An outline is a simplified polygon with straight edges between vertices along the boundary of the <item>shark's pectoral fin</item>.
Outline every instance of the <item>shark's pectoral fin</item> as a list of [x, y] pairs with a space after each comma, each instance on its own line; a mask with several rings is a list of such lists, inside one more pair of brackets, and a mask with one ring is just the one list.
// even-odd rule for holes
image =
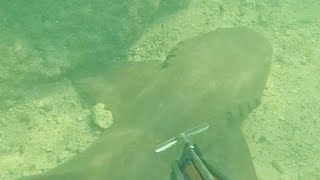
[[245, 101], [241, 101], [240, 103], [236, 102], [231, 105], [228, 109], [230, 110], [228, 111], [227, 112], [227, 121], [241, 125], [242, 121], [246, 119], [261, 103], [261, 98], [252, 98], [252, 99]]
[[97, 103], [105, 103], [108, 108], [113, 111], [113, 115], [117, 113], [118, 109], [123, 109], [123, 105], [127, 105], [127, 102], [131, 102], [156, 76], [157, 72], [161, 70], [161, 61], [146, 61], [142, 62], [128, 61], [123, 61], [121, 62], [117, 62], [111, 63], [106, 67], [102, 70], [97, 70], [95, 74], [81, 73], [74, 73], [70, 75], [70, 79], [71, 79], [75, 88], [84, 101], [83, 100], [84, 104], [91, 106]]
[[211, 171], [215, 172], [217, 176], [221, 179], [226, 179], [249, 180], [253, 180], [257, 179], [255, 171], [249, 149], [239, 127], [233, 125], [228, 127], [219, 135], [215, 137], [210, 137], [210, 141], [199, 144], [202, 151], [202, 155], [209, 165]]
[[99, 139], [88, 149], [84, 152], [60, 166], [53, 169], [48, 172], [39, 175], [26, 177], [18, 180], [58, 180], [63, 179], [78, 180], [102, 180], [106, 179], [115, 180], [139, 180], [162, 179], [169, 179], [170, 167], [169, 162], [162, 161], [160, 158], [154, 151], [153, 135], [141, 128], [133, 127], [120, 127], [116, 125], [112, 127], [103, 135], [104, 137]]

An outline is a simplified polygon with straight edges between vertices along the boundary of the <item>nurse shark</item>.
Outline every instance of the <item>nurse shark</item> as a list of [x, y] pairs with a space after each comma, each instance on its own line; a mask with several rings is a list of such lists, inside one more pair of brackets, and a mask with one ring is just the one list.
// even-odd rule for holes
[[203, 157], [218, 174], [221, 179], [242, 179], [249, 180], [257, 178], [251, 156], [246, 142], [241, 132], [241, 123], [260, 103], [270, 69], [272, 54], [272, 48], [269, 42], [259, 33], [245, 27], [236, 27], [234, 28], [219, 28], [206, 34], [183, 41], [174, 48], [163, 62], [154, 61], [136, 62], [116, 62], [112, 63], [101, 71], [93, 71], [88, 74], [75, 73], [69, 76], [82, 96], [95, 103], [105, 103], [112, 112], [114, 119], [114, 124], [108, 129], [88, 148], [70, 160], [47, 172], [38, 175], [20, 178], [39, 180], [71, 179], [84, 180], [91, 179], [138, 180], [149, 179], [158, 180], [169, 179], [172, 161], [178, 158], [177, 154], [179, 148], [165, 151], [159, 154], [154, 151], [156, 145], [186, 130], [203, 123], [209, 123], [210, 127], [207, 131], [191, 140], [201, 148]]

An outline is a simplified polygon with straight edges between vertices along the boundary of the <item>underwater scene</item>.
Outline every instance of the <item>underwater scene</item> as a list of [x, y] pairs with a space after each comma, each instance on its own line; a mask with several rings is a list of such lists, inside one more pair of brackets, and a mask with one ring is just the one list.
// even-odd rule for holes
[[185, 180], [320, 180], [320, 1], [314, 0], [95, 0], [30, 0], [26, 1], [12, 0], [1, 0], [0, 6], [0, 180], [106, 180]]

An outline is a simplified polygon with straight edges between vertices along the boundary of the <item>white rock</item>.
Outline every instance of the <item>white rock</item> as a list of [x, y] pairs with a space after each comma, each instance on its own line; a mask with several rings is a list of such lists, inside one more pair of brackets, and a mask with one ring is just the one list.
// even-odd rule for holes
[[107, 128], [111, 126], [113, 122], [113, 119], [111, 111], [105, 110], [105, 104], [101, 103], [97, 103], [96, 105], [92, 107], [92, 112], [93, 122], [101, 128]]

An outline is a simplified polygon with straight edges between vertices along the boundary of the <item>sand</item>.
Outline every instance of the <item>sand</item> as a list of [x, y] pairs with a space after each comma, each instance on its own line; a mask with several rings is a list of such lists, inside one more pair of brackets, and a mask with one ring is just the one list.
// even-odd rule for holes
[[[238, 1], [201, 0], [190, 1], [187, 8], [183, 8], [179, 11], [153, 21], [129, 49], [129, 57], [123, 60], [164, 60], [169, 51], [178, 43], [183, 40], [212, 30], [218, 27], [247, 26], [263, 33], [270, 41], [274, 50], [273, 66], [261, 106], [244, 122], [242, 129], [247, 139], [259, 179], [263, 180], [272, 179], [320, 179], [320, 129], [320, 53], [319, 14], [320, 3], [312, 0], [302, 1], [262, 1], [246, 0]], [[9, 31], [5, 29], [0, 29], [2, 39], [11, 39], [1, 44], [1, 48], [5, 53], [1, 58], [0, 75], [1, 89], [0, 132], [0, 179], [7, 180], [14, 179], [24, 175], [37, 174], [56, 166], [69, 159], [87, 147], [101, 134], [101, 130], [91, 126], [89, 107], [83, 106], [80, 98], [68, 79], [60, 77], [53, 81], [46, 80], [58, 76], [66, 68], [74, 66], [78, 62], [69, 60], [78, 58], [76, 52], [89, 47], [75, 47], [71, 50], [60, 48], [59, 43], [43, 42], [43, 46], [48, 46], [53, 50], [41, 55], [41, 49], [31, 43], [37, 42], [37, 38], [30, 41], [21, 30]], [[47, 78], [40, 78], [39, 83], [30, 85], [19, 84], [25, 74], [39, 72]], [[43, 64], [43, 58], [52, 59], [48, 64]], [[106, 42], [91, 45], [97, 49]], [[90, 9], [83, 8], [82, 12], [90, 14]], [[38, 40], [47, 39], [44, 32]], [[73, 11], [81, 11], [74, 5]], [[47, 22], [47, 26], [55, 25]], [[1, 23], [6, 23], [4, 18]]]

